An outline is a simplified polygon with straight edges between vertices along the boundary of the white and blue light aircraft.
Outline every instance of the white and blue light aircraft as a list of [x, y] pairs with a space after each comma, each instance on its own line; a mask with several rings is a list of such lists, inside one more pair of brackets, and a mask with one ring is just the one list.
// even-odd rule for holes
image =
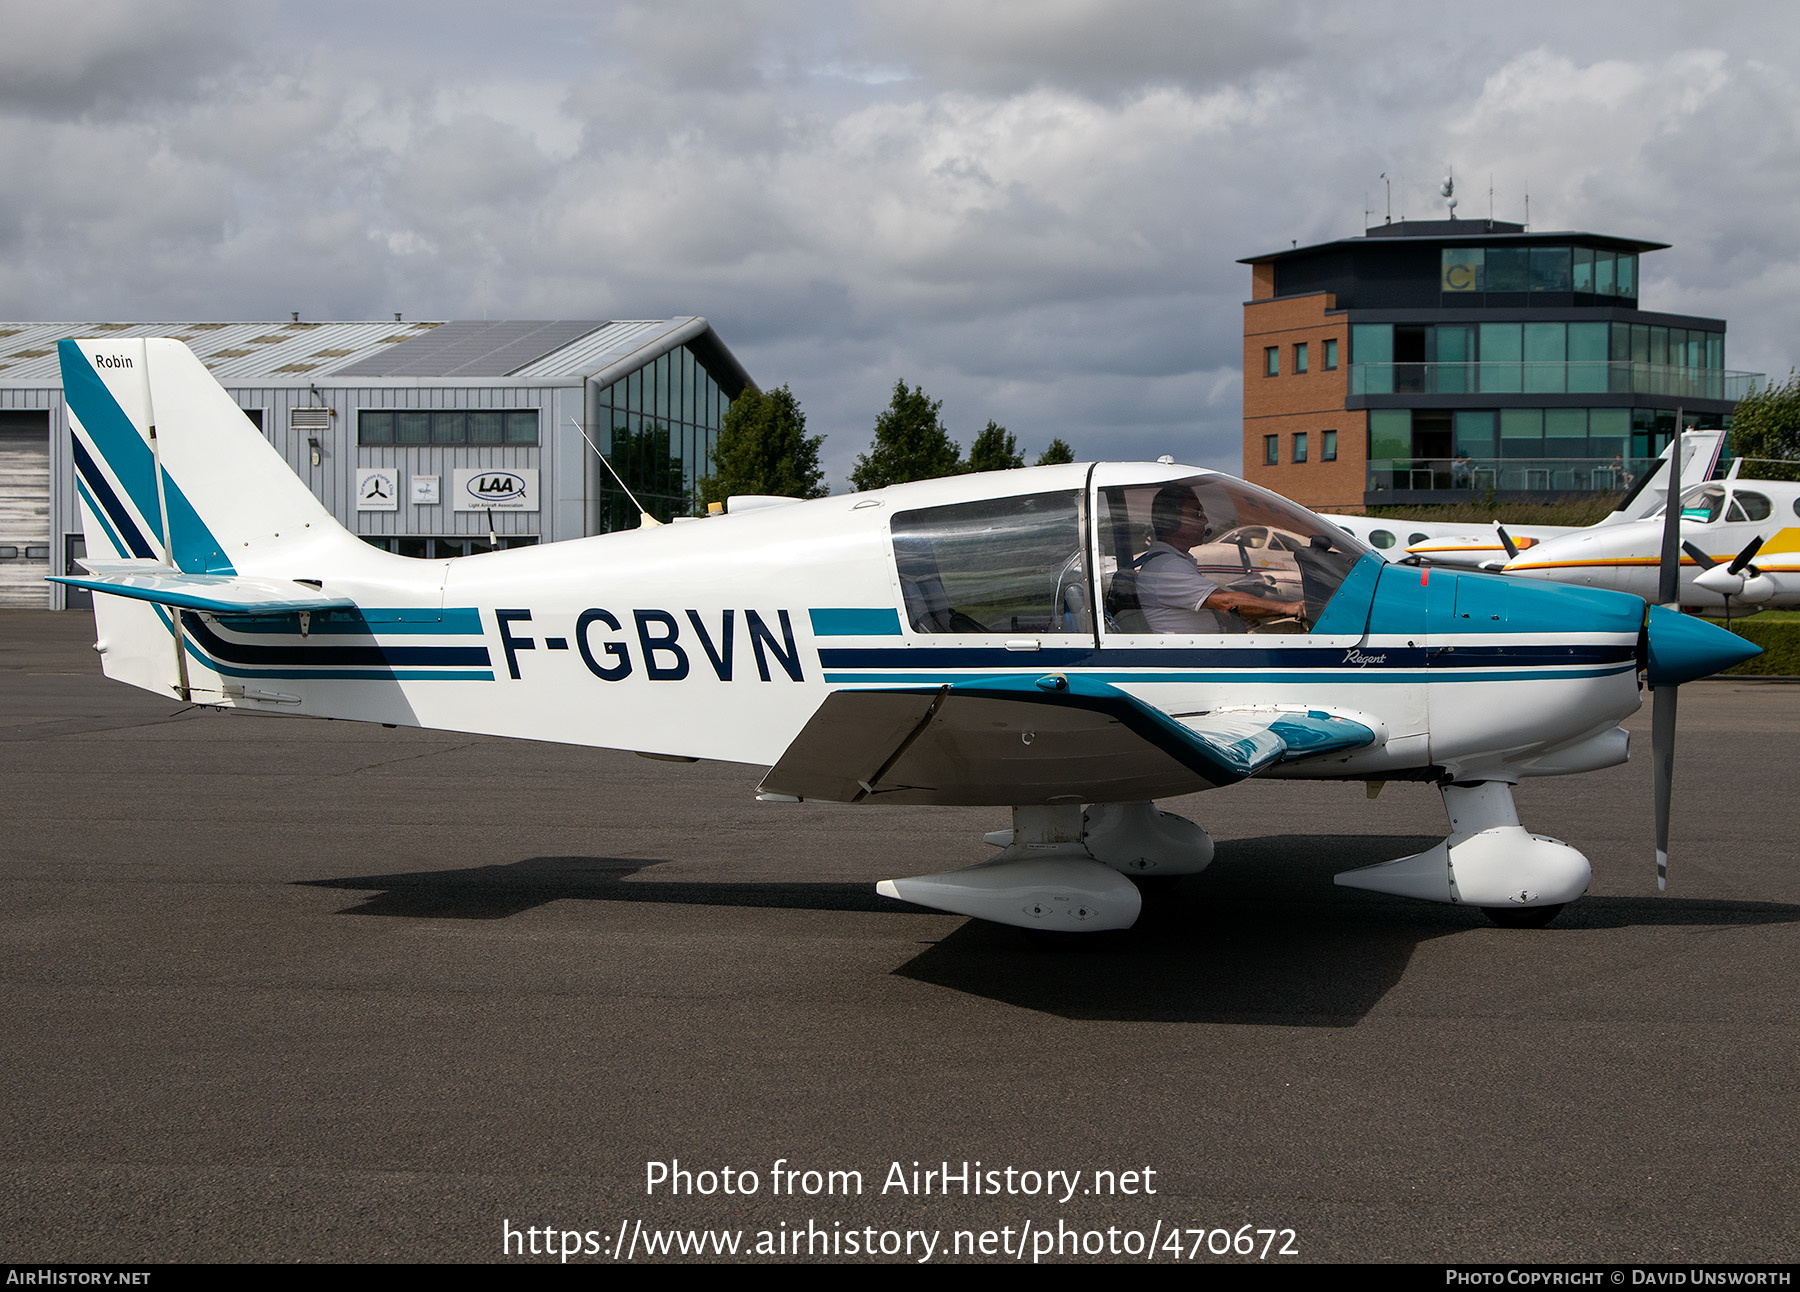
[[[1441, 788], [1451, 832], [1432, 850], [1337, 876], [1347, 886], [1485, 908], [1502, 924], [1542, 924], [1588, 887], [1589, 864], [1573, 846], [1527, 833], [1512, 806], [1517, 780], [1613, 766], [1628, 757], [1622, 720], [1640, 706], [1640, 672], [1657, 688], [1704, 676], [1756, 652], [1738, 637], [1624, 594], [1391, 563], [1306, 510], [1231, 476], [1166, 464], [1079, 464], [949, 478], [523, 549], [428, 562], [377, 551], [340, 527], [185, 346], [173, 340], [111, 339], [59, 343], [90, 573], [59, 580], [95, 591], [99, 651], [108, 677], [211, 706], [495, 734], [762, 766], [762, 797], [856, 803], [992, 805], [1012, 808], [1014, 829], [989, 836], [1000, 854], [967, 870], [883, 882], [884, 895], [1034, 930], [1069, 932], [1129, 927], [1141, 911], [1138, 880], [1197, 873], [1212, 859], [1212, 840], [1195, 824], [1155, 809], [1154, 800], [1261, 777], [1431, 781]], [[1247, 630], [1235, 615], [1220, 615], [1214, 632], [1155, 634], [1137, 603], [1155, 496], [1172, 486], [1195, 496], [1215, 533], [1261, 525], [1296, 551], [1304, 614]]]

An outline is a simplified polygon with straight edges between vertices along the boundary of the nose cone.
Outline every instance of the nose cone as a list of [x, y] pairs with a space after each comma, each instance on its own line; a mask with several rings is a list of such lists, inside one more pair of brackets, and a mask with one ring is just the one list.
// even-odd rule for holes
[[1660, 606], [1650, 606], [1647, 624], [1649, 650], [1648, 679], [1651, 686], [1676, 685], [1708, 676], [1760, 655], [1761, 648], [1713, 624]]

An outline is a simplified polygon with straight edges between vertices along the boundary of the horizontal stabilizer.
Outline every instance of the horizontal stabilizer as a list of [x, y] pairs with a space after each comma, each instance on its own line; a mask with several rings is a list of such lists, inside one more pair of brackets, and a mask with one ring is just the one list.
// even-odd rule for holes
[[973, 680], [928, 690], [846, 690], [831, 694], [765, 778], [762, 791], [830, 801], [1009, 805], [1150, 800], [1235, 783], [1280, 762], [1369, 745], [1376, 735], [1367, 725], [1323, 712], [1252, 710], [1195, 714], [1178, 720], [1117, 687], [1081, 676]]
[[96, 592], [190, 610], [251, 617], [356, 608], [349, 598], [327, 595], [306, 583], [263, 576], [218, 575], [181, 572], [154, 560], [125, 560], [121, 561], [83, 561], [89, 572], [86, 576], [52, 576], [51, 581]]

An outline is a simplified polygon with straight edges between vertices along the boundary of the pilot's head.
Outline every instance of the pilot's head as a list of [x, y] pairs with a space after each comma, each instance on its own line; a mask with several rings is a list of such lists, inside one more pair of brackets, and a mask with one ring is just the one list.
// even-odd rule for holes
[[1179, 538], [1185, 538], [1188, 546], [1201, 542], [1208, 531], [1207, 518], [1204, 510], [1191, 488], [1180, 485], [1166, 485], [1154, 497], [1151, 513], [1152, 531], [1156, 539], [1180, 546]]

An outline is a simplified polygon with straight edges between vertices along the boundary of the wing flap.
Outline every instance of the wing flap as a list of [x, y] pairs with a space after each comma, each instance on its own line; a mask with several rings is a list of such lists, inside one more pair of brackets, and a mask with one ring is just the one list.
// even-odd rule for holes
[[1180, 721], [1116, 687], [1084, 678], [1052, 675], [965, 682], [931, 690], [839, 691], [830, 695], [762, 782], [764, 792], [833, 801], [920, 804], [1007, 805], [1149, 800], [1233, 784], [1276, 763], [1373, 743], [1376, 734], [1361, 723], [1319, 711], [1244, 710], [1187, 715]]
[[197, 611], [253, 617], [356, 608], [350, 598], [327, 595], [305, 583], [262, 576], [220, 575], [182, 572], [154, 560], [83, 561], [89, 572], [86, 576], [52, 576], [50, 581], [101, 593]]

